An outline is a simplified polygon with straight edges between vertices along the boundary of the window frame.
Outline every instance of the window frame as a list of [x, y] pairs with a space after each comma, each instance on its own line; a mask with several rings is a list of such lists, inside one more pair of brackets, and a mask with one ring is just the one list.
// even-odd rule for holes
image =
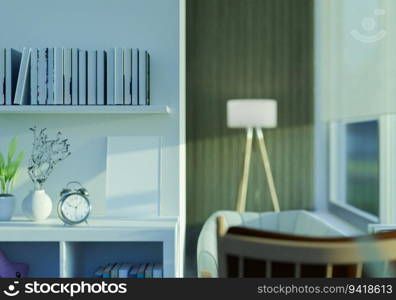
[[[364, 117], [350, 118], [329, 122], [329, 187], [328, 194], [329, 210], [352, 223], [357, 224], [361, 227], [371, 223], [391, 224], [396, 222], [395, 204], [396, 192], [396, 115], [385, 115]], [[345, 202], [345, 179], [339, 174], [343, 174], [346, 166], [345, 156], [343, 152], [345, 149], [345, 127], [349, 124], [372, 121], [378, 122], [379, 150], [379, 213], [378, 217], [355, 207]]]

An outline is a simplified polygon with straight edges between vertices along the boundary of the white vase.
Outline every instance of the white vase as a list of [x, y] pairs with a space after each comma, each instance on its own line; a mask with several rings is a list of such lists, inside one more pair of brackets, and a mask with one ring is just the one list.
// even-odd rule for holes
[[0, 194], [0, 221], [8, 221], [11, 219], [14, 212], [15, 204], [15, 198], [13, 195], [5, 194]]
[[27, 218], [33, 221], [42, 221], [48, 218], [51, 213], [52, 209], [52, 201], [50, 197], [45, 193], [45, 190], [33, 190], [24, 200], [22, 205], [22, 209], [24, 213]]

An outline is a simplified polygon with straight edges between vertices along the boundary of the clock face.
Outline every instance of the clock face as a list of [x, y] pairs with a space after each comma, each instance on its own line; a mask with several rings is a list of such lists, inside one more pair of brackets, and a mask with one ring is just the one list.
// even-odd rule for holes
[[61, 204], [60, 210], [62, 215], [68, 223], [75, 224], [85, 221], [88, 216], [90, 212], [90, 204], [88, 200], [84, 197], [78, 194], [71, 194], [65, 198]]

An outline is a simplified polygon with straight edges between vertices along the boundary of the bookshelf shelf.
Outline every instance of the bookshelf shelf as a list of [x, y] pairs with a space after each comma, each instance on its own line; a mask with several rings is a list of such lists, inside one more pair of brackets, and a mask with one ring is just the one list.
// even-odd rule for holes
[[[166, 0], [158, 1], [130, 0], [120, 5], [104, 4], [97, 8], [96, 0], [69, 0], [70, 13], [65, 13], [61, 4], [49, 7], [46, 0], [33, 1], [25, 1], [29, 14], [18, 20], [18, 26], [10, 26], [20, 9], [10, 2], [1, 6], [5, 16], [0, 19], [0, 26], [9, 28], [9, 34], [1, 42], [1, 49], [10, 51], [13, 45], [18, 53], [23, 53], [23, 47], [38, 49], [49, 46], [65, 50], [66, 55], [57, 55], [59, 68], [55, 69], [55, 51], [39, 51], [49, 56], [39, 55], [43, 75], [45, 61], [47, 70], [63, 70], [63, 76], [57, 76], [58, 81], [55, 86], [53, 74], [38, 76], [35, 87], [35, 74], [38, 68], [26, 54], [21, 73], [22, 56], [13, 62], [6, 57], [8, 64], [4, 66], [10, 87], [2, 85], [0, 91], [5, 97], [0, 97], [0, 146], [5, 145], [15, 135], [18, 139], [18, 148], [29, 155], [32, 138], [29, 127], [47, 128], [51, 136], [60, 131], [72, 141], [72, 156], [51, 175], [52, 184], [48, 184], [48, 194], [57, 196], [61, 185], [70, 179], [76, 179], [89, 189], [95, 202], [95, 209], [88, 225], [73, 227], [64, 226], [56, 219], [35, 223], [15, 218], [9, 222], [0, 222], [0, 247], [11, 260], [30, 263], [32, 277], [86, 277], [92, 275], [92, 269], [104, 260], [108, 263], [119, 260], [134, 263], [146, 258], [148, 262], [162, 262], [164, 277], [183, 277], [186, 220], [185, 209], [185, 127], [186, 27], [186, 0]], [[60, 90], [63, 82], [63, 98], [66, 91], [77, 92], [63, 77], [78, 79], [78, 92], [86, 90], [86, 103], [95, 103], [93, 93], [88, 93], [87, 85], [101, 95], [99, 103], [109, 103], [107, 80], [111, 75], [119, 74], [108, 81], [118, 88], [113, 97], [120, 101], [125, 93], [124, 64], [108, 68], [107, 62], [112, 61], [107, 55], [103, 79], [101, 70], [98, 78], [98, 68], [85, 73], [85, 77], [75, 77], [76, 71], [87, 71], [82, 62], [73, 58], [76, 52], [72, 50], [72, 63], [78, 61], [78, 66], [70, 66], [69, 49], [94, 50], [118, 51], [118, 63], [121, 57], [118, 46], [128, 49], [144, 49], [152, 55], [151, 63], [145, 62], [143, 66], [149, 65], [151, 77], [149, 84], [152, 102], [150, 106], [114, 105], [29, 105], [37, 87], [42, 87], [37, 96], [43, 95], [45, 76], [49, 81], [52, 92]], [[157, 164], [150, 160], [150, 165], [142, 166], [157, 171], [158, 191], [137, 185], [134, 194], [139, 201], [121, 201], [109, 210], [106, 193], [109, 188], [107, 164], [108, 139], [113, 137], [128, 138], [147, 141], [146, 146], [130, 149], [119, 147], [122, 154], [136, 153], [145, 157], [156, 154]], [[133, 217], [126, 213], [136, 207], [142, 212], [148, 199], [157, 199], [161, 216], [154, 220], [143, 220], [97, 219], [98, 214], [114, 215], [114, 219], [125, 208], [121, 215]], [[31, 186], [26, 172], [22, 172], [20, 179], [13, 192], [18, 200], [14, 216], [22, 215], [20, 200], [29, 193]], [[35, 16], [44, 14], [51, 16], [42, 22], [35, 22]], [[131, 186], [119, 186], [119, 194], [126, 195]], [[133, 165], [125, 165], [125, 169], [130, 168], [134, 175], [140, 171]], [[132, 78], [139, 78], [135, 68], [131, 74]], [[120, 15], [125, 22], [124, 26], [119, 26]], [[28, 162], [26, 158], [21, 168], [26, 169]], [[60, 101], [62, 92], [53, 96]], [[69, 94], [66, 101], [57, 103], [70, 103]], [[150, 142], [157, 137], [159, 143]], [[175, 216], [172, 220], [162, 216]], [[69, 14], [77, 16], [72, 21]], [[85, 66], [96, 64], [88, 61]], [[106, 96], [102, 101], [102, 90]], [[81, 14], [86, 10], [92, 13]], [[129, 67], [127, 74], [129, 82]]]
[[21, 105], [23, 106], [15, 105], [6, 105], [4, 106], [0, 106], [0, 114], [170, 114], [171, 110], [169, 106], [163, 105], [137, 106], [112, 105], [106, 106], [81, 106], [49, 105]]
[[[89, 223], [76, 226], [65, 226], [59, 219], [49, 219], [40, 223], [34, 223], [21, 218], [8, 222], [0, 222], [0, 248], [4, 250], [11, 260], [20, 260], [30, 264], [32, 277], [59, 277], [63, 278], [82, 277], [90, 277], [98, 266], [112, 261], [123, 260], [137, 263], [141, 260], [162, 262], [163, 266], [164, 277], [176, 277], [176, 256], [178, 218], [170, 217], [155, 217], [157, 218], [139, 220], [94, 218], [89, 220]], [[37, 249], [45, 249], [47, 255], [43, 257], [25, 256], [32, 248]], [[46, 270], [45, 265], [59, 265], [58, 274], [53, 274], [53, 269]], [[93, 251], [98, 255], [88, 255]]]

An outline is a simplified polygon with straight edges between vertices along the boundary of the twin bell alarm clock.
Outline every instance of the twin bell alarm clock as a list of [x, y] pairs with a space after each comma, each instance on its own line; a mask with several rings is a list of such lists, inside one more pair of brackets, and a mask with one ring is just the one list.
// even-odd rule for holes
[[[89, 195], [88, 191], [78, 182], [73, 181], [68, 183], [66, 187], [62, 190], [60, 194], [60, 198], [57, 209], [59, 218], [66, 224], [71, 225], [76, 225], [87, 221], [91, 211], [91, 205], [90, 201], [88, 197]], [[75, 188], [71, 188], [74, 184]]]

